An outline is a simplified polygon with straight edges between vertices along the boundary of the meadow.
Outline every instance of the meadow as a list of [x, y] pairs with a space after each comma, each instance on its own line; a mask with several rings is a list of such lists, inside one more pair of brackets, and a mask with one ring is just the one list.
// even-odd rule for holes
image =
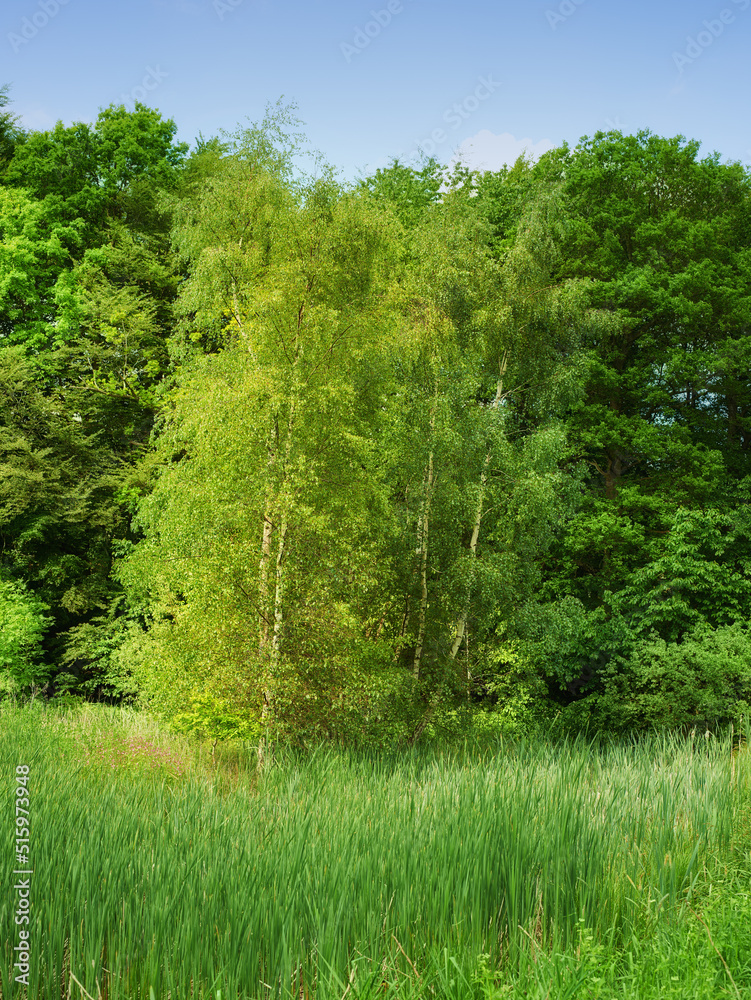
[[[94, 706], [64, 710], [0, 704], [0, 879], [0, 997], [160, 1000], [254, 998], [407, 998], [568, 1000], [572, 998], [737, 998], [751, 996], [751, 764], [730, 733], [607, 743], [545, 739], [360, 753], [325, 746], [303, 753], [275, 747], [269, 765], [259, 774], [252, 744], [202, 744], [167, 732], [145, 714]], [[28, 766], [30, 893], [28, 988], [14, 981], [18, 939], [14, 802], [17, 767]]]

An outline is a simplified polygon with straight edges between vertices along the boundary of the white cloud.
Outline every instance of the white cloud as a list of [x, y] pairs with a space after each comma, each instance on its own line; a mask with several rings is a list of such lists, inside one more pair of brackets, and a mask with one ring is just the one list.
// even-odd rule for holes
[[452, 166], [460, 160], [471, 169], [496, 171], [505, 165], [512, 166], [521, 154], [526, 153], [536, 159], [545, 152], [555, 147], [549, 139], [542, 139], [535, 143], [531, 138], [518, 139], [510, 133], [495, 134], [484, 128], [474, 135], [467, 138], [456, 149], [449, 165]]

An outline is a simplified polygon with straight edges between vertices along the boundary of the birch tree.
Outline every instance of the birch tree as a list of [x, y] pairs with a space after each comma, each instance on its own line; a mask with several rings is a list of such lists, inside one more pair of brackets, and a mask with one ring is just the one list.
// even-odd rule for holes
[[[388, 224], [364, 198], [341, 191], [326, 174], [305, 188], [295, 189], [267, 157], [254, 156], [252, 146], [229, 157], [202, 196], [179, 208], [176, 243], [191, 271], [182, 291], [182, 356], [191, 357], [191, 344], [215, 343], [218, 325], [225, 345], [207, 354], [194, 347], [192, 360], [185, 360], [158, 447], [162, 467], [152, 496], [143, 504], [140, 517], [146, 537], [122, 572], [148, 590], [158, 623], [151, 633], [174, 679], [182, 678], [171, 700], [188, 699], [209, 689], [229, 701], [243, 698], [255, 715], [271, 725], [321, 715], [343, 669], [346, 644], [358, 640], [381, 596], [383, 524], [390, 516], [378, 473], [371, 422], [379, 411], [377, 355], [394, 334], [387, 284], [394, 260]], [[152, 691], [164, 693], [164, 678], [145, 678]]]

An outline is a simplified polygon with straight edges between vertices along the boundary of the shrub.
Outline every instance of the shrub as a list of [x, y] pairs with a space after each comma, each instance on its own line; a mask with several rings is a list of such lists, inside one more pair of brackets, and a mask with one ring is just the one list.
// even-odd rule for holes
[[736, 624], [715, 629], [702, 628], [685, 635], [681, 642], [668, 643], [661, 639], [640, 644], [624, 668], [628, 697], [619, 700], [618, 710], [627, 721], [638, 727], [650, 726], [671, 728], [723, 724], [748, 713], [751, 700], [751, 637], [744, 626]]
[[0, 575], [0, 691], [14, 694], [36, 688], [46, 680], [50, 669], [40, 663], [39, 659], [43, 634], [51, 620], [44, 615], [49, 608], [39, 600], [19, 581]]

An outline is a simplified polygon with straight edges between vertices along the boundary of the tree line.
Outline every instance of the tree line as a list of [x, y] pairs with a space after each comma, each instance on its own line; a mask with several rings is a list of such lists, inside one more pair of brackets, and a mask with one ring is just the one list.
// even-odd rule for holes
[[749, 171], [684, 139], [606, 132], [496, 171], [449, 170], [431, 158], [416, 170], [396, 161], [349, 185], [320, 157], [308, 171], [298, 166], [305, 143], [294, 108], [277, 103], [259, 123], [188, 146], [175, 141], [176, 124], [142, 104], [104, 108], [94, 123], [25, 131], [13, 115], [5, 89], [0, 99], [0, 682], [4, 692], [137, 700], [184, 728], [219, 735], [327, 738], [368, 745], [474, 728], [518, 732], [538, 724], [617, 731], [719, 724], [746, 712], [751, 699], [750, 332], [751, 194]]

